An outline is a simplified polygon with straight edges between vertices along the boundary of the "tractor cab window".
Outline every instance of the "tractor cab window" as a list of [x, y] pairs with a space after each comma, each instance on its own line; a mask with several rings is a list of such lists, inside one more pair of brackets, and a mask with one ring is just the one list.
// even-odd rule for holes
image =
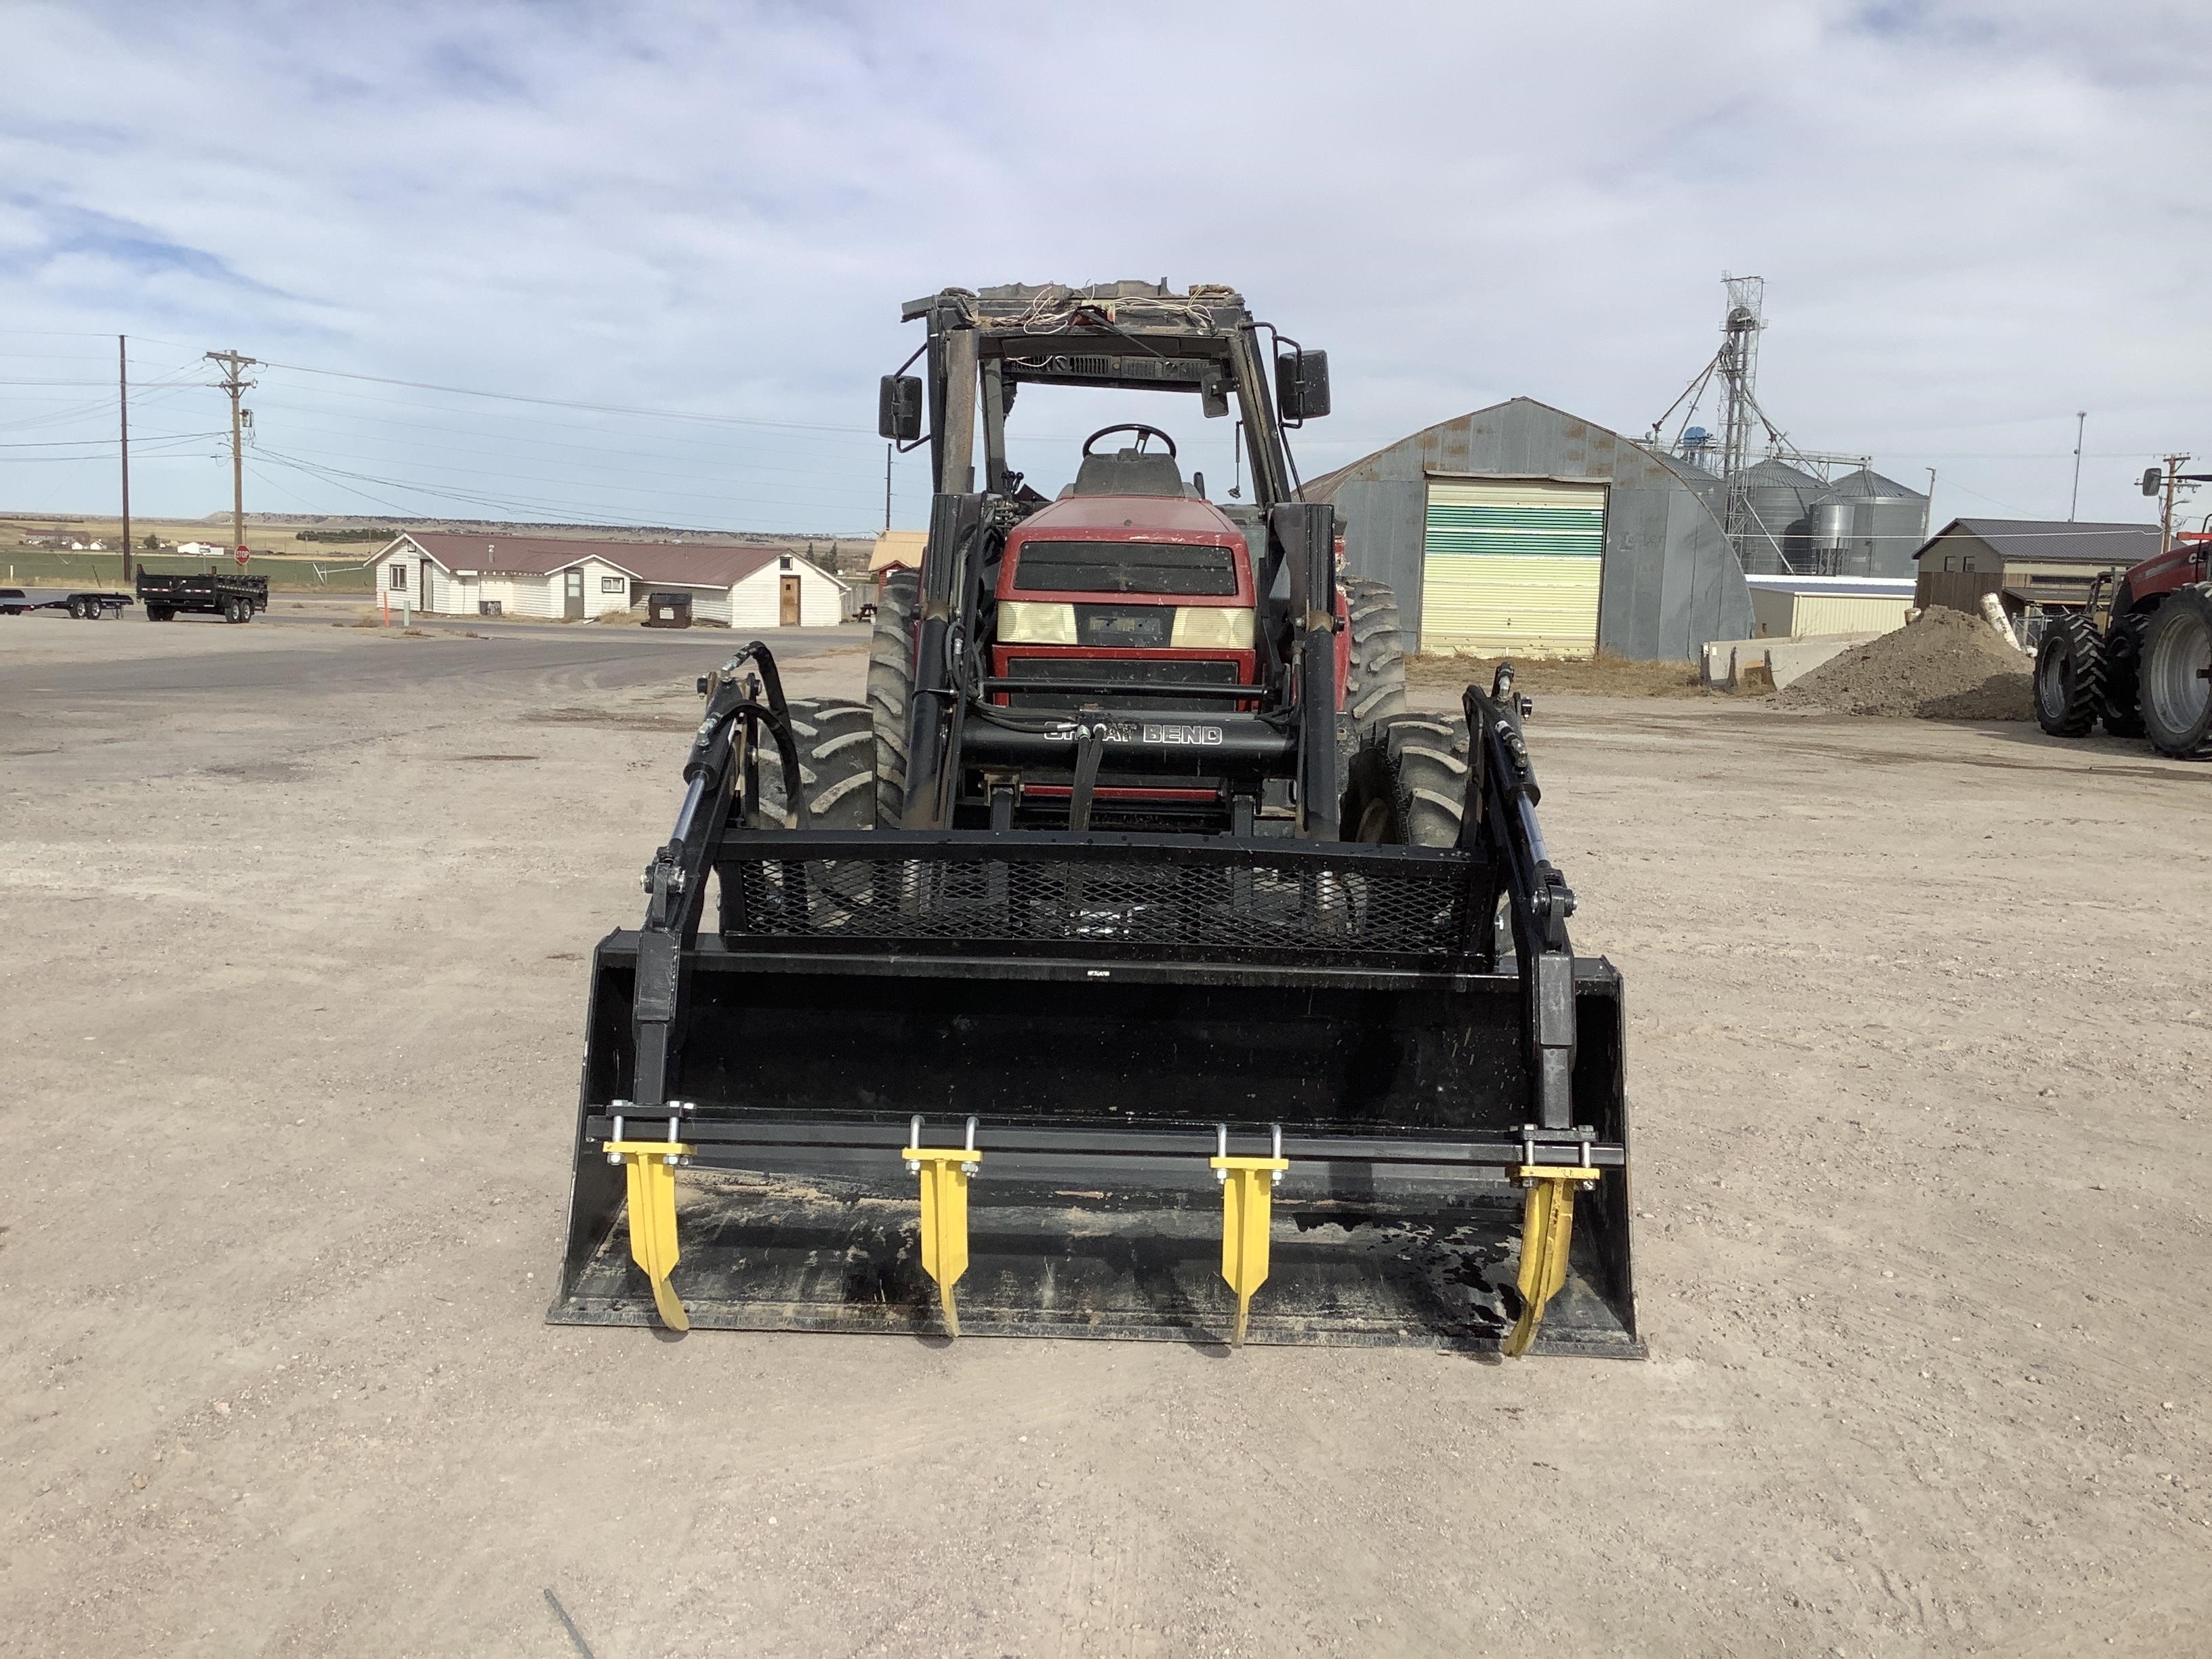
[[1233, 597], [1238, 591], [1234, 550], [1218, 546], [1103, 541], [1064, 542], [1038, 540], [1024, 543], [1017, 550], [1013, 589], [1018, 592], [1146, 594], [1170, 596]]

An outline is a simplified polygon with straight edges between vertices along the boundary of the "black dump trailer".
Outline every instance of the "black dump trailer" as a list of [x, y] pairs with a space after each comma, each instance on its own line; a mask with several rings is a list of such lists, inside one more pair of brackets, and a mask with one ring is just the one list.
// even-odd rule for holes
[[137, 596], [151, 622], [167, 622], [183, 613], [216, 615], [229, 624], [249, 623], [256, 612], [269, 608], [268, 578], [216, 573], [177, 574], [153, 574], [142, 570], [137, 575]]

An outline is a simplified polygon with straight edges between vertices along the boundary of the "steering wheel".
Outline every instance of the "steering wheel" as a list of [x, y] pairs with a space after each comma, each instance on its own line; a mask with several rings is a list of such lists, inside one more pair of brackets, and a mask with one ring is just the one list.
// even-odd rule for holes
[[1171, 459], [1177, 457], [1177, 448], [1172, 436], [1163, 429], [1146, 424], [1132, 422], [1109, 426], [1095, 432], [1084, 441], [1081, 454], [1087, 458], [1093, 454], [1093, 447], [1100, 439], [1119, 433], [1133, 433], [1138, 435], [1138, 447], [1140, 452], [1146, 438], [1158, 438], [1165, 445], [1167, 456]]

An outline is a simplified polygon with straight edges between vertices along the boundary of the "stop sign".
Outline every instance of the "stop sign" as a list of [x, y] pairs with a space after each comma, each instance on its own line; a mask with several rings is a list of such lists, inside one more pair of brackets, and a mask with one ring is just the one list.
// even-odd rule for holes
[[236, 563], [243, 570], [248, 564], [250, 557], [249, 550], [244, 547], [240, 547], [236, 551], [234, 556]]

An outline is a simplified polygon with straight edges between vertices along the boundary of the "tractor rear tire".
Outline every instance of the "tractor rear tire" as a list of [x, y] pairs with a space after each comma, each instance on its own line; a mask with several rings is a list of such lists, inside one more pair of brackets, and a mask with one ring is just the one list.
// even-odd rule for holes
[[2160, 753], [2173, 759], [2212, 760], [2212, 584], [2198, 584], [2173, 591], [2159, 605], [2144, 632], [2140, 664], [2141, 712], [2147, 734]]
[[873, 625], [866, 681], [866, 701], [874, 733], [875, 824], [885, 828], [897, 827], [902, 819], [914, 681], [916, 623], [919, 611], [919, 572], [898, 569], [885, 575]]
[[1348, 842], [1445, 848], [1458, 844], [1468, 770], [1469, 741], [1465, 720], [1457, 717], [1416, 713], [1394, 715], [1363, 730], [1347, 768], [1340, 833]]
[[[871, 709], [866, 705], [842, 700], [799, 700], [787, 704], [811, 828], [820, 830], [867, 830], [875, 824], [875, 748]], [[788, 804], [780, 755], [772, 735], [763, 726], [758, 765], [760, 799], [747, 813], [749, 827], [796, 829], [798, 822]]]
[[2117, 738], [2136, 738], [2144, 736], [2145, 726], [2140, 707], [2139, 674], [2142, 646], [2148, 614], [2136, 613], [2114, 618], [2106, 636], [2103, 724], [2107, 733]]
[[1403, 624], [1397, 599], [1389, 586], [1370, 579], [1347, 577], [1343, 583], [1349, 617], [1350, 651], [1344, 708], [1356, 726], [1363, 731], [1407, 711]]
[[2087, 734], [2105, 708], [2105, 644], [2090, 617], [2076, 611], [2054, 619], [2047, 628], [2035, 663], [2033, 678], [2034, 703], [2039, 723], [2047, 734], [2075, 738]]

